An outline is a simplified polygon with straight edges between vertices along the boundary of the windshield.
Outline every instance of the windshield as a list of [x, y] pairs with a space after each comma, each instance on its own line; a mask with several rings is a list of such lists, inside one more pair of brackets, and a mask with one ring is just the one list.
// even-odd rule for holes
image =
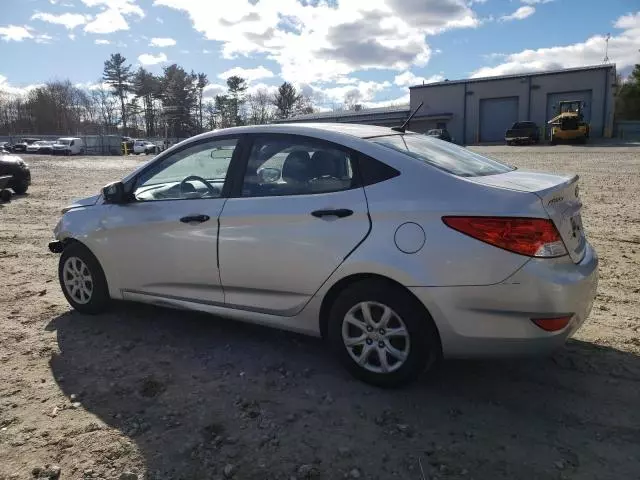
[[70, 140], [66, 139], [58, 139], [56, 143], [64, 145], [68, 145], [70, 144]]
[[423, 162], [457, 176], [470, 177], [490, 175], [504, 173], [515, 169], [510, 166], [475, 153], [463, 147], [419, 134], [404, 134], [375, 137], [370, 140], [376, 143], [403, 153]]
[[436, 135], [436, 136], [441, 134], [441, 130], [437, 129], [432, 129], [427, 132], [427, 135]]

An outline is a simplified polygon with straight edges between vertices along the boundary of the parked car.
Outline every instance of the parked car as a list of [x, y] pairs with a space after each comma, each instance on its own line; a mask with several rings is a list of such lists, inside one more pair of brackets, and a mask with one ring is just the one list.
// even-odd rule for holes
[[55, 228], [50, 250], [61, 253], [58, 276], [64, 296], [77, 311], [88, 313], [103, 312], [113, 298], [200, 311], [325, 337], [348, 370], [358, 378], [380, 386], [404, 384], [438, 363], [439, 358], [535, 354], [543, 354], [561, 346], [587, 319], [596, 293], [598, 257], [583, 233], [577, 176], [523, 171], [429, 136], [376, 126], [338, 124], [243, 126], [211, 132], [183, 141], [96, 195], [70, 204]]
[[26, 153], [53, 154], [53, 149], [54, 141], [45, 141], [41, 140], [35, 142], [30, 145], [28, 145], [26, 149]]
[[85, 151], [84, 141], [80, 138], [76, 137], [64, 137], [58, 139], [53, 146], [53, 154], [56, 155], [60, 154], [65, 155], [74, 155], [78, 154], [82, 155]]
[[0, 151], [10, 153], [11, 151], [11, 146], [10, 142], [0, 142]]
[[35, 138], [23, 138], [18, 142], [12, 145], [10, 150], [14, 153], [26, 153], [26, 151], [27, 147], [37, 141], [39, 141], [39, 139]]
[[160, 147], [158, 147], [155, 143], [151, 142], [147, 142], [144, 152], [147, 155], [154, 155], [160, 153]]
[[515, 122], [510, 129], [505, 132], [505, 140], [507, 145], [524, 144], [537, 144], [540, 140], [540, 130], [535, 122], [527, 121]]
[[138, 155], [142, 154], [146, 154], [157, 153], [158, 149], [155, 144], [149, 141], [141, 139], [136, 139], [133, 143], [133, 153]]
[[450, 134], [447, 129], [432, 129], [427, 131], [427, 135], [430, 136], [443, 140], [450, 142], [452, 141], [452, 138]]
[[0, 152], [0, 177], [9, 176], [13, 177], [7, 182], [7, 187], [11, 189], [17, 194], [25, 194], [31, 182], [31, 175], [29, 167], [19, 156], [4, 152], [5, 153]]

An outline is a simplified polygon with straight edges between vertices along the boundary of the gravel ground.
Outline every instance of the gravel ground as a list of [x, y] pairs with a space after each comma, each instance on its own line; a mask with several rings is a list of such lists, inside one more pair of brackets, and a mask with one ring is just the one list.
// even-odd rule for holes
[[491, 479], [640, 478], [640, 180], [640, 148], [558, 147], [480, 147], [476, 148], [523, 168], [579, 173], [585, 206], [583, 216], [588, 235], [601, 257], [601, 279], [598, 297], [590, 319], [566, 348], [551, 358], [517, 361], [445, 362], [439, 374], [400, 391], [381, 391], [354, 381], [337, 365], [319, 340], [198, 314], [141, 306], [118, 306], [112, 313], [92, 318], [70, 311], [57, 284], [57, 258], [45, 248], [61, 209], [70, 199], [93, 194], [103, 185], [128, 173], [142, 159], [25, 157], [32, 166], [34, 182], [28, 194], [0, 207], [0, 471], [0, 479], [55, 478], [152, 479], [296, 479], [314, 478]]

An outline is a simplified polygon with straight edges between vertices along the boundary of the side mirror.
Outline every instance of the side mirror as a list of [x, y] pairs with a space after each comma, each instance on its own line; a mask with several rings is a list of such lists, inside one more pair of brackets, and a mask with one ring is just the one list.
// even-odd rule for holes
[[271, 168], [267, 167], [260, 170], [258, 173], [259, 178], [262, 183], [276, 183], [280, 179], [281, 175], [281, 170], [276, 168]]
[[104, 198], [106, 203], [117, 204], [121, 204], [126, 202], [126, 198], [124, 188], [124, 184], [119, 181], [106, 185], [102, 190], [102, 194]]

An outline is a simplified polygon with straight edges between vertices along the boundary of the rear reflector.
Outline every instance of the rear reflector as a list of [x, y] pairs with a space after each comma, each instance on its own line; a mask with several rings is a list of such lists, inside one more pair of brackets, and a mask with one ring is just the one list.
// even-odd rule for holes
[[553, 332], [561, 330], [565, 328], [569, 323], [574, 315], [567, 316], [550, 318], [545, 318], [531, 319], [536, 325], [544, 330], [549, 332]]
[[566, 255], [567, 251], [557, 229], [551, 220], [539, 218], [487, 217], [442, 217], [443, 221], [447, 226], [481, 241], [512, 252], [532, 257], [543, 257], [548, 258]]

